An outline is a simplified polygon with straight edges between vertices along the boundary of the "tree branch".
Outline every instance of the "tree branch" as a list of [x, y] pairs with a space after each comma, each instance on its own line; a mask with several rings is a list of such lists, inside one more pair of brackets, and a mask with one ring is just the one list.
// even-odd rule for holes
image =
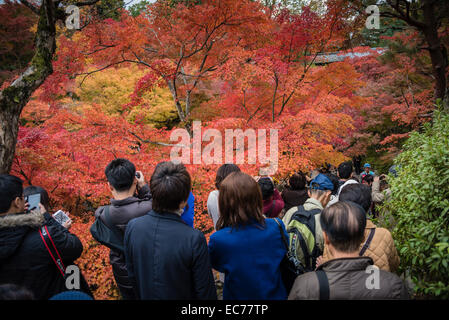
[[83, 6], [87, 6], [95, 4], [100, 1], [98, 0], [89, 0], [91, 1], [77, 2], [74, 4], [79, 7]]
[[33, 12], [38, 15], [39, 15], [39, 8], [34, 6], [34, 5], [30, 3], [26, 0], [20, 0], [21, 3], [28, 8]]
[[128, 131], [129, 133], [135, 137], [141, 142], [143, 143], [147, 143], [157, 145], [168, 147], [174, 147], [191, 148], [192, 146], [193, 145], [188, 146], [181, 144], [168, 144], [166, 143], [153, 141], [145, 139], [142, 138], [133, 132], [129, 130]]

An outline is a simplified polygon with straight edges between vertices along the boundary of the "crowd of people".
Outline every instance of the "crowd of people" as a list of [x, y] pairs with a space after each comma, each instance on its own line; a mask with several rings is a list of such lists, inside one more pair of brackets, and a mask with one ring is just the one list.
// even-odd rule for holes
[[[368, 163], [358, 175], [351, 161], [308, 173], [295, 172], [281, 192], [272, 177], [254, 177], [242, 172], [236, 164], [224, 164], [217, 171], [214, 190], [208, 195], [207, 208], [215, 229], [208, 243], [202, 232], [194, 228], [194, 199], [191, 177], [184, 165], [168, 161], [158, 163], [147, 185], [143, 172], [137, 171], [133, 163], [125, 159], [114, 159], [104, 170], [111, 196], [110, 204], [97, 208], [91, 232], [95, 239], [110, 248], [110, 261], [117, 286], [123, 300], [213, 300], [221, 298], [217, 293], [217, 285], [223, 286], [222, 300], [374, 299], [410, 299], [408, 288], [396, 272], [399, 265], [399, 258], [391, 233], [386, 229], [377, 227], [371, 219], [377, 216], [376, 205], [386, 200], [391, 195], [385, 175], [376, 176]], [[92, 294], [84, 277], [80, 274], [80, 287], [69, 291], [64, 269], [73, 264], [82, 254], [83, 247], [78, 237], [70, 232], [71, 219], [61, 224], [50, 214], [49, 195], [43, 188], [31, 186], [24, 189], [20, 178], [10, 175], [0, 175], [0, 299], [92, 299]], [[27, 195], [40, 194], [40, 205], [36, 208], [28, 208]], [[374, 275], [374, 286], [366, 285]], [[366, 270], [378, 270], [372, 274]]]

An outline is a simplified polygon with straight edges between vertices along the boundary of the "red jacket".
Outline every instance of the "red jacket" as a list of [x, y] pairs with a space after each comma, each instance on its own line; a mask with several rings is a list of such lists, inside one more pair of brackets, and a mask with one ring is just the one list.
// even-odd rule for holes
[[272, 197], [270, 200], [264, 200], [263, 203], [263, 214], [268, 218], [273, 218], [278, 217], [280, 213], [284, 207], [284, 202], [280, 194], [276, 188]]

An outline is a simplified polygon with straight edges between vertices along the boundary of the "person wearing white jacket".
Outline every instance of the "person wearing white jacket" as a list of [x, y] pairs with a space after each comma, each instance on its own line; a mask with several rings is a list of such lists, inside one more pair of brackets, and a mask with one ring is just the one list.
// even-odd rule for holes
[[359, 183], [358, 181], [354, 180], [351, 176], [353, 169], [352, 162], [350, 161], [349, 161], [341, 163], [338, 167], [338, 175], [340, 179], [340, 181], [344, 182], [339, 188], [337, 194], [331, 197], [331, 199], [327, 205], [327, 207], [339, 201], [339, 196], [342, 189], [346, 186], [350, 184]]

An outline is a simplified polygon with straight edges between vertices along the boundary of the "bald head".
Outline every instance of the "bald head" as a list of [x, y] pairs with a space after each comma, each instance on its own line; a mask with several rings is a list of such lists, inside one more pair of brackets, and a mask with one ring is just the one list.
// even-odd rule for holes
[[340, 201], [324, 209], [320, 217], [321, 226], [333, 247], [340, 252], [351, 253], [358, 249], [364, 238], [364, 232], [366, 225], [366, 215], [364, 209], [360, 206], [352, 202], [348, 202]]

